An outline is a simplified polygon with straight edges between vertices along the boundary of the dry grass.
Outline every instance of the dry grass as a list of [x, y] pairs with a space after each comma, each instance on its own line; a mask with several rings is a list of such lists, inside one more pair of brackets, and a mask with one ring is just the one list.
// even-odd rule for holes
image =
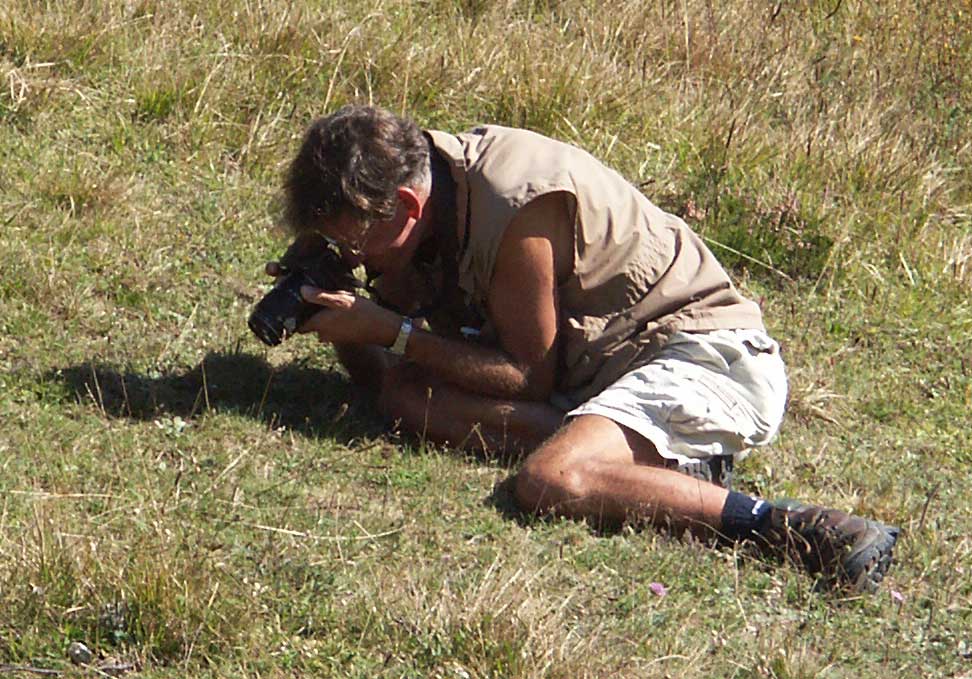
[[[563, 0], [368, 0], [359, 4], [257, 0], [236, 3], [77, 0], [69, 3], [18, 2], [0, 5], [0, 541], [0, 669], [34, 666], [84, 676], [65, 659], [70, 641], [84, 640], [101, 663], [130, 662], [141, 676], [719, 677], [963, 676], [969, 672], [972, 552], [968, 473], [972, 402], [972, 220], [972, 7], [966, 2], [806, 2], [766, 4]], [[901, 524], [907, 532], [890, 583], [877, 597], [845, 601], [814, 594], [808, 577], [740, 553], [717, 552], [648, 531], [605, 535], [571, 522], [533, 522], [515, 514], [501, 482], [508, 468], [384, 436], [367, 404], [355, 398], [327, 350], [296, 342], [264, 355], [241, 321], [260, 293], [261, 263], [282, 248], [270, 208], [281, 170], [308, 120], [348, 101], [373, 102], [410, 113], [429, 128], [460, 129], [481, 121], [527, 126], [583, 146], [624, 173], [659, 203], [692, 222], [763, 310], [791, 365], [791, 414], [774, 449], [746, 461], [739, 482], [769, 496], [803, 496]]]

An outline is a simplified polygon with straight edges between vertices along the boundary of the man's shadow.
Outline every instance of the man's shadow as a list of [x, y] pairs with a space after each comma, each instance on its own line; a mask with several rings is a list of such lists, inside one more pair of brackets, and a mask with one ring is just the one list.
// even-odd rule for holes
[[308, 436], [346, 441], [364, 436], [379, 436], [384, 430], [380, 418], [368, 408], [366, 399], [357, 398], [348, 379], [336, 370], [322, 370], [300, 361], [275, 368], [259, 356], [240, 352], [211, 352], [198, 364], [189, 370], [164, 374], [146, 374], [105, 364], [84, 363], [48, 372], [47, 379], [64, 383], [77, 400], [93, 404], [109, 417], [148, 421], [168, 416], [188, 420], [206, 413], [234, 413], [267, 422], [270, 426], [287, 428]]
[[[379, 437], [388, 433], [387, 426], [370, 406], [370, 400], [358, 393], [345, 375], [335, 370], [325, 370], [308, 365], [309, 361], [301, 360], [275, 368], [258, 355], [239, 352], [210, 352], [193, 369], [163, 374], [145, 374], [111, 365], [88, 362], [50, 371], [45, 379], [65, 384], [70, 395], [79, 402], [92, 404], [108, 417], [141, 421], [177, 416], [187, 421], [207, 413], [232, 413], [262, 421], [271, 426], [284, 427], [303, 435], [349, 443], [354, 439]], [[527, 526], [538, 520], [517, 508], [513, 493], [513, 476], [507, 475], [482, 502], [485, 506], [493, 506], [505, 519]], [[518, 452], [485, 454], [456, 449], [456, 453], [469, 460], [500, 462], [503, 466], [512, 466], [522, 455]], [[412, 437], [395, 436], [400, 441], [412, 441]]]

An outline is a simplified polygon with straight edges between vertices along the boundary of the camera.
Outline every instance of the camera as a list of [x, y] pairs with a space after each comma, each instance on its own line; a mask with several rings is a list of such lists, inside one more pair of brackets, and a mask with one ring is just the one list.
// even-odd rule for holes
[[320, 307], [304, 300], [300, 292], [301, 287], [306, 285], [330, 291], [345, 290], [351, 292], [362, 286], [336, 249], [321, 236], [312, 234], [298, 237], [280, 260], [279, 264], [283, 272], [273, 287], [257, 304], [248, 319], [248, 327], [267, 346], [276, 346], [296, 332]]
[[306, 271], [296, 270], [282, 276], [270, 291], [257, 303], [248, 320], [248, 325], [252, 332], [266, 345], [275, 346], [291, 335], [319, 309], [316, 305], [306, 302], [302, 297], [300, 291], [301, 286], [306, 285], [320, 287]]

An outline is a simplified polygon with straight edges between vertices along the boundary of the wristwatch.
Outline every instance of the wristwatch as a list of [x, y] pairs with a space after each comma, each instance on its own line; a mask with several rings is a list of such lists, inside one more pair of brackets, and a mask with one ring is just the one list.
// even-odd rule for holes
[[393, 354], [398, 355], [404, 355], [407, 343], [413, 329], [412, 318], [404, 317], [398, 334], [393, 344], [389, 347], [389, 351]]

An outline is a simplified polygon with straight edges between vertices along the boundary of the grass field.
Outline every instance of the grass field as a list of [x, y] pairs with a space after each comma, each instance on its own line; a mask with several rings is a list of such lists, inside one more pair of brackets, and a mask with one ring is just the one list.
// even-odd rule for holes
[[[0, 5], [0, 674], [47, 669], [68, 676], [104, 676], [70, 664], [66, 650], [76, 640], [91, 647], [96, 667], [120, 666], [141, 677], [972, 677], [972, 93], [972, 4], [967, 0], [837, 0], [755, 3], [690, 0], [365, 0], [361, 2], [17, 0]], [[604, 533], [579, 522], [534, 520], [515, 513], [505, 484], [511, 466], [386, 435], [367, 402], [353, 393], [328, 349], [303, 338], [268, 352], [247, 332], [244, 317], [263, 291], [262, 265], [286, 246], [273, 224], [273, 201], [282, 170], [310, 119], [352, 100], [410, 112], [423, 126], [456, 131], [485, 121], [529, 127], [587, 148], [697, 228], [749, 296], [758, 300], [790, 366], [792, 395], [778, 442], [743, 463], [736, 484], [769, 497], [796, 496], [879, 518], [904, 528], [897, 563], [877, 595], [851, 599], [814, 593], [810, 577], [739, 552], [713, 550], [650, 530]]]

